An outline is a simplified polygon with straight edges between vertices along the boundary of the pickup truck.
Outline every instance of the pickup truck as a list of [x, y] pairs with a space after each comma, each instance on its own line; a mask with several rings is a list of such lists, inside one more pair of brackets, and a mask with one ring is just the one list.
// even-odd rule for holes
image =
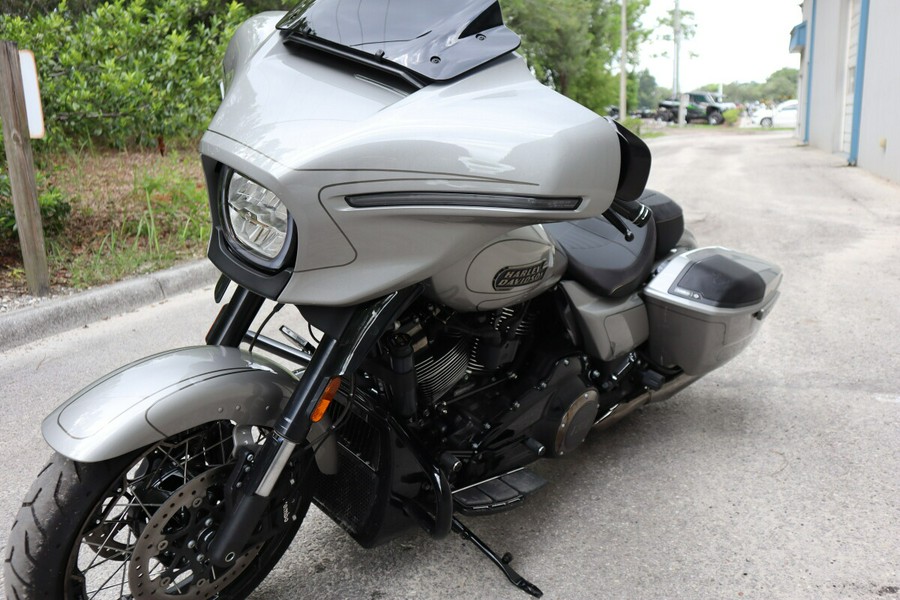
[[[727, 110], [735, 107], [735, 103], [718, 101], [711, 92], [696, 91], [688, 93], [689, 101], [686, 110], [686, 122], [702, 119], [712, 125], [718, 125], [724, 122], [723, 113]], [[660, 101], [657, 113], [657, 118], [663, 121], [672, 122], [677, 121], [680, 103], [678, 98]]]

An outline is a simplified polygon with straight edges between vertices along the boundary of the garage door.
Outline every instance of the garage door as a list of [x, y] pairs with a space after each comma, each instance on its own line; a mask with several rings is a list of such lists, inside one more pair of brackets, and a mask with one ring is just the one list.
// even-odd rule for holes
[[850, 153], [851, 145], [854, 103], [856, 69], [860, 22], [860, 0], [849, 0], [848, 16], [846, 66], [844, 86], [844, 107], [842, 123], [841, 152]]

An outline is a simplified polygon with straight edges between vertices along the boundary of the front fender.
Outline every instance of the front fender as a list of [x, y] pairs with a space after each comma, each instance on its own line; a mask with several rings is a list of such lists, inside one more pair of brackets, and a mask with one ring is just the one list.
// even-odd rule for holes
[[[237, 348], [218, 346], [199, 346], [169, 351], [142, 359], [118, 369], [86, 387], [53, 411], [43, 422], [42, 429], [45, 440], [57, 452], [78, 462], [98, 462], [119, 456], [210, 421], [229, 420], [241, 425], [273, 426], [297, 383], [297, 378], [283, 367], [269, 360]], [[334, 437], [330, 436], [317, 452], [317, 462], [324, 473], [335, 472], [337, 458]], [[309, 432], [311, 437], [320, 437], [327, 426], [324, 419]]]

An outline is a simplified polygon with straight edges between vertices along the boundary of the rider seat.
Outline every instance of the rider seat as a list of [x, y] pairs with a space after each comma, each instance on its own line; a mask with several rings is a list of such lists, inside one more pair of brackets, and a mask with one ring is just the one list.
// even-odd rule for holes
[[631, 242], [625, 240], [625, 236], [601, 216], [582, 220], [548, 224], [544, 225], [545, 229], [567, 256], [568, 264], [566, 275], [601, 296], [619, 298], [628, 296], [639, 288], [651, 271], [656, 249], [656, 227], [652, 218], [644, 227], [629, 226], [635, 237]]
[[616, 298], [626, 297], [638, 289], [645, 282], [653, 267], [653, 263], [667, 254], [674, 248], [684, 231], [683, 215], [681, 207], [666, 195], [647, 189], [639, 201], [650, 207], [654, 217], [643, 227], [627, 224], [634, 235], [633, 241], [626, 241], [625, 236], [604, 218], [600, 217], [544, 225], [545, 229], [567, 256], [568, 264], [566, 276], [602, 296]]
[[652, 211], [657, 233], [656, 244], [656, 260], [661, 259], [673, 249], [681, 238], [684, 232], [684, 222], [682, 208], [676, 202], [666, 195], [653, 190], [645, 190], [639, 199], [641, 203], [649, 207]]

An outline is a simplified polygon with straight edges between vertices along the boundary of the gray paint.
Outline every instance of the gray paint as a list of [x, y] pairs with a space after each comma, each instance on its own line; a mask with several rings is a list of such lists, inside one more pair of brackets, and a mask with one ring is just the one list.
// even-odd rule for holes
[[[479, 311], [492, 310], [525, 301], [538, 295], [553, 286], [562, 277], [567, 265], [567, 259], [564, 253], [559, 251], [539, 224], [510, 231], [483, 248], [477, 250], [443, 271], [433, 276], [429, 281], [429, 295], [443, 304], [461, 311]], [[495, 288], [497, 276], [506, 269], [529, 266], [546, 269], [542, 277], [537, 281], [499, 290]]]
[[[319, 64], [287, 48], [280, 36], [265, 36], [275, 17], [271, 15], [253, 19], [240, 29], [225, 58], [231, 86], [201, 145], [201, 152], [228, 165], [272, 190], [288, 207], [298, 226], [298, 252], [293, 276], [279, 299], [285, 303], [343, 305], [356, 303], [429, 279], [516, 229], [538, 223], [598, 216], [608, 208], [617, 188], [621, 154], [614, 124], [535, 81], [522, 58], [511, 54], [456, 80], [430, 85], [413, 93], [359, 75], [350, 67], [345, 70]], [[344, 198], [351, 195], [414, 192], [491, 194], [582, 198], [581, 205], [573, 211], [446, 206], [351, 208]]]
[[[86, 387], [53, 411], [43, 422], [42, 429], [45, 440], [57, 452], [79, 462], [98, 462], [122, 455], [204, 423], [217, 420], [229, 420], [241, 425], [273, 426], [283, 407], [296, 385], [297, 378], [278, 364], [240, 349], [217, 346], [198, 346], [165, 352], [142, 359], [116, 370]], [[326, 472], [333, 471], [334, 443], [332, 436], [331, 443], [323, 446], [319, 463]], [[324, 430], [318, 427], [309, 436], [319, 437]]]
[[575, 311], [575, 316], [584, 340], [585, 349], [592, 355], [604, 361], [610, 361], [625, 355], [647, 340], [649, 331], [646, 309], [643, 302], [637, 293], [623, 299], [602, 298], [591, 292], [575, 281], [565, 281], [561, 284]]

